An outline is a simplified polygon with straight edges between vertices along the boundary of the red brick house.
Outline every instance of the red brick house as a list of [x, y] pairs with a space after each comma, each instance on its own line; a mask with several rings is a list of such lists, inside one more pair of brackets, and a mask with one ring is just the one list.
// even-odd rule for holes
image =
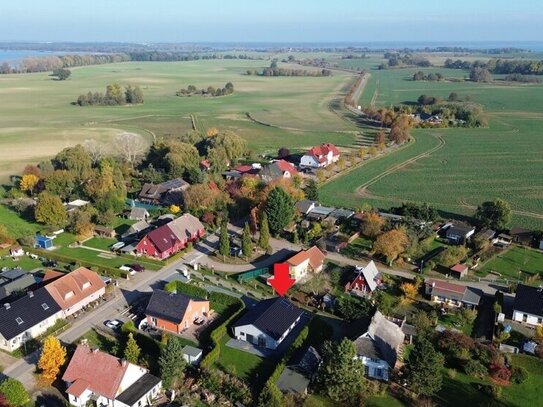
[[161, 259], [165, 259], [187, 247], [188, 243], [196, 241], [205, 235], [205, 229], [203, 225], [197, 218], [190, 214], [185, 214], [180, 217], [150, 232], [144, 236], [136, 246], [136, 253], [139, 255], [144, 255]]

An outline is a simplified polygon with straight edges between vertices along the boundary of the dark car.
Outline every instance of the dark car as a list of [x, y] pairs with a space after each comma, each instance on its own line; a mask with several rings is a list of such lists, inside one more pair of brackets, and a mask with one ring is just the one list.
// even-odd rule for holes
[[145, 269], [142, 265], [135, 263], [136, 264], [131, 264], [128, 266], [137, 272], [141, 272], [145, 271]]

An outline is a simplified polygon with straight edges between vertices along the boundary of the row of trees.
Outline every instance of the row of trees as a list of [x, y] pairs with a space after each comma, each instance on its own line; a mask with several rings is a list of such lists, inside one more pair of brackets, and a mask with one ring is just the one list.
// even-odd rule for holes
[[428, 67], [432, 66], [431, 62], [425, 58], [408, 52], [402, 55], [398, 52], [384, 52], [384, 57], [388, 61], [379, 65], [378, 69], [385, 69], [392, 68], [409, 66]]
[[509, 59], [491, 59], [487, 61], [483, 61], [479, 60], [475, 61], [464, 61], [459, 59], [455, 60], [448, 58], [443, 65], [447, 68], [456, 69], [462, 69], [466, 70], [474, 68], [483, 68], [494, 74], [511, 74], [534, 75], [543, 75], [543, 60], [531, 60]]
[[277, 63], [277, 59], [275, 59], [271, 62], [270, 67], [265, 68], [261, 71], [253, 70], [250, 69], [246, 71], [247, 75], [257, 75], [270, 77], [271, 76], [301, 76], [305, 77], [309, 76], [314, 77], [331, 76], [332, 74], [331, 70], [323, 68], [324, 69], [316, 70], [295, 69], [287, 68], [279, 68]]
[[128, 85], [124, 88], [115, 82], [114, 84], [107, 85], [105, 95], [101, 92], [94, 92], [96, 93], [88, 92], [85, 96], [85, 94], [80, 95], [75, 103], [80, 106], [100, 105], [109, 106], [131, 104], [140, 104], [144, 103], [144, 94], [139, 86]]
[[176, 96], [190, 96], [194, 95], [211, 96], [224, 96], [232, 94], [234, 91], [234, 86], [231, 82], [227, 82], [223, 88], [216, 88], [213, 86], [208, 86], [205, 90], [204, 88], [200, 89], [193, 85], [189, 85], [186, 89], [184, 87], [176, 92]]
[[434, 73], [423, 74], [425, 73], [421, 71], [417, 71], [413, 76], [413, 81], [440, 81], [444, 79], [443, 75], [440, 72]]

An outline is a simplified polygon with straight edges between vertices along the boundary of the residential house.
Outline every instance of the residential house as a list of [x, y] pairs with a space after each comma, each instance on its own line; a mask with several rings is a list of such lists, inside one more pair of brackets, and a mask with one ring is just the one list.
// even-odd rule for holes
[[0, 273], [0, 300], [8, 299], [11, 296], [15, 296], [20, 293], [24, 293], [29, 289], [34, 287], [37, 283], [36, 279], [32, 273], [28, 273], [21, 269], [15, 269]]
[[345, 288], [345, 292], [364, 297], [370, 297], [377, 288], [381, 282], [380, 279], [380, 274], [373, 260], [364, 267], [356, 267], [356, 276], [351, 282], [346, 284]]
[[142, 220], [135, 223], [128, 228], [121, 236], [122, 240], [130, 239], [139, 237], [148, 232], [154, 227], [145, 220]]
[[456, 264], [456, 265], [450, 268], [451, 275], [459, 279], [466, 277], [468, 274], [469, 266], [465, 264]]
[[332, 213], [336, 208], [317, 206], [314, 207], [314, 208], [307, 213], [306, 218], [310, 220], [321, 221], [328, 217], [330, 213]]
[[81, 310], [105, 295], [105, 289], [106, 285], [98, 274], [84, 267], [81, 267], [54, 280], [46, 285], [45, 288], [61, 308], [63, 313], [63, 317], [65, 318]]
[[205, 235], [205, 229], [203, 225], [197, 218], [192, 215], [187, 213], [178, 218], [171, 221], [146, 234], [135, 246], [135, 250], [138, 255], [145, 255], [162, 259], [166, 258], [187, 247], [188, 243], [196, 241]]
[[425, 292], [433, 302], [438, 302], [445, 306], [460, 307], [466, 307], [472, 309], [478, 307], [481, 298], [483, 294], [481, 290], [470, 287], [439, 280], [429, 279], [425, 281]]
[[246, 176], [253, 177], [258, 177], [259, 172], [262, 168], [261, 164], [255, 163], [251, 165], [239, 165], [229, 170], [222, 173], [223, 177], [228, 180], [232, 180], [239, 179]]
[[104, 226], [98, 225], [94, 227], [94, 235], [95, 235], [99, 237], [113, 239], [116, 235], [116, 231], [112, 228]]
[[161, 290], [154, 290], [145, 312], [147, 323], [150, 326], [176, 334], [180, 333], [193, 325], [195, 320], [208, 318], [210, 311], [210, 304], [208, 300], [190, 297], [183, 294], [171, 293]]
[[346, 235], [339, 232], [334, 233], [326, 237], [322, 237], [317, 243], [319, 244], [320, 241], [322, 241], [324, 245], [326, 251], [331, 252], [339, 253], [340, 251], [348, 246], [348, 241], [349, 237]]
[[152, 400], [158, 397], [162, 387], [162, 380], [150, 374], [149, 370], [95, 349], [91, 349], [86, 345], [78, 345], [61, 379], [66, 383], [69, 405], [80, 407], [86, 406], [92, 402], [95, 406], [128, 407], [141, 407], [150, 405]]
[[362, 227], [365, 217], [365, 216], [364, 212], [356, 212], [351, 218], [350, 220], [351, 226], [355, 228], [355, 229], [359, 229]]
[[0, 309], [0, 349], [11, 352], [23, 345], [23, 343], [28, 341], [42, 334], [49, 328], [61, 317], [62, 311], [60, 307], [46, 289], [41, 288], [34, 291], [28, 291], [25, 295], [10, 303], [5, 303]]
[[282, 372], [276, 383], [277, 387], [284, 393], [307, 394], [307, 389], [314, 378], [321, 362], [321, 357], [314, 347], [310, 346], [301, 348], [295, 351], [293, 355], [287, 363], [285, 368]]
[[339, 151], [335, 145], [329, 143], [325, 143], [320, 146], [313, 147], [306, 152], [306, 154], [301, 157], [300, 167], [305, 168], [313, 168], [313, 169], [326, 167], [327, 166], [338, 161], [340, 156]]
[[512, 244], [513, 240], [511, 236], [504, 233], [502, 233], [492, 240], [493, 244], [501, 248], [506, 247]]
[[13, 246], [12, 246], [9, 251], [11, 256], [14, 257], [20, 257], [25, 255], [25, 251], [24, 250], [21, 246], [17, 245]]
[[53, 240], [52, 238], [47, 236], [37, 235], [35, 238], [35, 247], [41, 249], [51, 249], [53, 246]]
[[258, 303], [233, 324], [233, 333], [235, 338], [263, 348], [275, 350], [282, 342], [300, 321], [304, 311], [294, 305], [287, 299], [283, 297], [276, 297], [269, 299], [263, 300]]
[[322, 270], [325, 258], [325, 256], [317, 246], [314, 246], [307, 250], [302, 250], [298, 253], [287, 260], [286, 262], [289, 266], [290, 274], [291, 278], [294, 278], [297, 282], [303, 280], [311, 272], [318, 273]]
[[311, 200], [306, 199], [296, 202], [295, 207], [297, 211], [301, 214], [305, 216], [315, 208], [317, 204], [317, 202]]
[[194, 365], [198, 365], [201, 359], [203, 354], [203, 350], [189, 345], [186, 345], [182, 350], [184, 360], [188, 363]]
[[127, 214], [127, 218], [131, 220], [145, 221], [146, 220], [151, 216], [146, 208], [133, 206]]
[[190, 184], [181, 178], [177, 178], [158, 184], [148, 183], [144, 184], [138, 196], [138, 199], [143, 202], [154, 205], [168, 205], [182, 201], [182, 195], [190, 186]]
[[543, 325], [543, 288], [529, 286], [522, 284], [518, 284], [513, 307], [513, 320], [531, 325]]
[[513, 242], [526, 246], [530, 247], [533, 245], [534, 235], [532, 231], [530, 230], [518, 227], [513, 227], [509, 233], [512, 238]]
[[462, 244], [468, 241], [471, 236], [475, 233], [475, 228], [469, 225], [461, 223], [455, 223], [446, 229], [446, 238], [450, 241], [456, 244]]
[[378, 311], [376, 311], [373, 317], [367, 332], [355, 340], [354, 344], [357, 351], [357, 356], [361, 361], [364, 366], [364, 373], [368, 377], [385, 381], [389, 381], [390, 371], [397, 367], [398, 359], [401, 354], [405, 336], [401, 328]]
[[269, 183], [276, 180], [286, 178], [284, 179], [288, 179], [298, 174], [298, 172], [294, 166], [290, 163], [284, 160], [277, 160], [270, 164], [264, 166], [258, 174], [265, 183]]

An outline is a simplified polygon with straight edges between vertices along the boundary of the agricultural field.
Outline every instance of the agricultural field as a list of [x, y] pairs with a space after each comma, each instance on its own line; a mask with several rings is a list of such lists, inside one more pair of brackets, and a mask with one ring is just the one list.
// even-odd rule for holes
[[[154, 137], [169, 137], [185, 133], [193, 128], [193, 121], [197, 128], [206, 129], [213, 126], [236, 131], [248, 141], [248, 148], [257, 153], [275, 153], [279, 147], [284, 146], [294, 149], [303, 149], [319, 142], [333, 142], [343, 147], [351, 146], [359, 133], [355, 125], [343, 119], [329, 110], [328, 105], [331, 99], [344, 93], [353, 76], [349, 73], [337, 71], [330, 77], [263, 77], [246, 75], [247, 69], [260, 69], [270, 64], [269, 60], [203, 60], [186, 62], [161, 62], [123, 63], [74, 68], [71, 77], [65, 81], [55, 81], [46, 73], [0, 76], [0, 181], [5, 181], [28, 163], [38, 162], [54, 155], [64, 147], [82, 142], [90, 138], [107, 141], [117, 134], [128, 131], [142, 134], [151, 142]], [[146, 103], [136, 106], [91, 106], [81, 107], [72, 105], [79, 95], [88, 92], [104, 92], [106, 85], [117, 82], [122, 85], [132, 84], [142, 87]], [[199, 88], [211, 86], [220, 87], [231, 81], [236, 89], [232, 95], [220, 97], [177, 97], [174, 92], [191, 84]], [[291, 68], [314, 69], [297, 65], [284, 65]]]
[[[543, 227], [543, 146], [540, 129], [543, 124], [543, 85], [507, 84], [501, 81], [489, 84], [465, 82], [416, 82], [409, 79], [419, 68], [390, 70], [372, 70], [370, 79], [360, 101], [362, 105], [385, 106], [406, 102], [413, 102], [422, 94], [446, 98], [452, 91], [483, 105], [489, 121], [489, 128], [416, 129], [412, 132], [417, 142], [390, 156], [370, 163], [324, 186], [320, 192], [324, 203], [357, 207], [366, 203], [382, 207], [388, 207], [399, 204], [403, 201], [426, 202], [446, 213], [470, 215], [481, 202], [499, 197], [509, 201], [514, 211], [513, 224], [537, 229]], [[416, 157], [425, 150], [426, 154], [394, 171], [389, 171], [362, 191], [359, 187], [390, 167]], [[419, 69], [425, 72], [441, 72], [446, 78], [455, 77], [460, 78], [468, 73], [458, 70], [435, 68]], [[435, 148], [438, 141], [443, 145]]]

